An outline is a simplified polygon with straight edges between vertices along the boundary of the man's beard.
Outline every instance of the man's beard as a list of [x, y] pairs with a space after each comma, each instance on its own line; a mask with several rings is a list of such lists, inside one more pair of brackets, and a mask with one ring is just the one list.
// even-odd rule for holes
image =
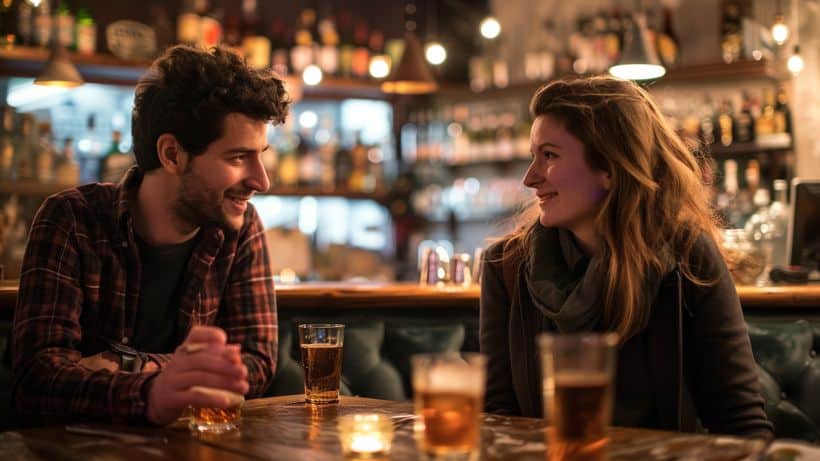
[[187, 170], [181, 177], [180, 189], [174, 204], [174, 212], [181, 220], [195, 227], [201, 227], [214, 225], [226, 232], [237, 232], [238, 230], [226, 215], [223, 207], [224, 193], [210, 188], [195, 174]]

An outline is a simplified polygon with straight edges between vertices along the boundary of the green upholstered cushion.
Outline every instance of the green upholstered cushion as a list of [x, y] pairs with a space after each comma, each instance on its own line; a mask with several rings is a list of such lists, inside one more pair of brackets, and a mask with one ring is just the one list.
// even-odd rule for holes
[[816, 356], [817, 347], [820, 342], [820, 330], [803, 319], [793, 322], [749, 321], [749, 332], [766, 406], [767, 414], [774, 424], [776, 437], [798, 438], [815, 442], [820, 440], [820, 363]]

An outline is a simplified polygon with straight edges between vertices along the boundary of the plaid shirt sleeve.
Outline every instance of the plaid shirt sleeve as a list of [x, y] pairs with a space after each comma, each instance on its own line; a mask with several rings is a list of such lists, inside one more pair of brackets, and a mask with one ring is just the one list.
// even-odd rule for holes
[[78, 364], [81, 354], [77, 349], [82, 333], [80, 322], [83, 300], [80, 276], [81, 267], [77, 245], [77, 233], [87, 231], [79, 226], [70, 202], [67, 198], [53, 197], [44, 202], [32, 223], [20, 278], [19, 295], [15, 311], [12, 339], [13, 363], [13, 399], [20, 415], [42, 419], [77, 417], [132, 420], [143, 418], [146, 403], [143, 394], [143, 386], [155, 373], [131, 373], [102, 370], [93, 371]]
[[271, 268], [269, 262], [264, 230], [261, 220], [253, 207], [250, 204], [246, 219], [250, 223], [245, 226], [238, 240], [235, 257], [222, 299], [222, 307], [215, 323], [224, 329], [227, 334], [229, 343], [237, 343], [241, 345], [243, 362], [248, 367], [249, 398], [262, 396], [267, 388], [275, 372], [278, 347], [278, 331], [276, 302]]

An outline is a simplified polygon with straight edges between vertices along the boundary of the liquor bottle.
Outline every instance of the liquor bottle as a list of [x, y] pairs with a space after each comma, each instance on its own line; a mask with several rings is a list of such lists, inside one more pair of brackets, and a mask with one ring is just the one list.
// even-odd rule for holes
[[29, 46], [34, 44], [34, 35], [33, 26], [34, 8], [30, 2], [26, 1], [19, 1], [17, 7], [17, 36], [16, 38], [17, 44]]
[[745, 89], [742, 93], [742, 103], [740, 112], [736, 116], [735, 124], [736, 142], [752, 142], [755, 138], [755, 121], [752, 112], [752, 101], [749, 93]]
[[756, 249], [756, 252], [761, 255], [764, 268], [755, 282], [756, 285], [761, 286], [767, 285], [769, 280], [769, 274], [771, 270], [774, 254], [773, 244], [774, 242], [774, 226], [770, 219], [769, 208], [770, 198], [768, 189], [760, 188], [754, 192], [753, 203], [756, 211], [750, 215], [745, 224], [744, 229], [748, 239]]
[[705, 146], [708, 146], [716, 142], [718, 138], [716, 135], [716, 119], [714, 107], [710, 97], [706, 96], [700, 107], [700, 139]]
[[771, 88], [763, 88], [763, 106], [761, 109], [761, 113], [756, 122], [756, 133], [758, 138], [769, 136], [775, 133], [776, 127], [775, 114], [774, 97]]
[[241, 49], [243, 34], [241, 10], [237, 10], [234, 8], [228, 8], [225, 12], [225, 17], [223, 31], [223, 45], [230, 48], [237, 50]]
[[723, 146], [728, 146], [732, 144], [734, 140], [734, 127], [735, 123], [732, 113], [733, 112], [731, 102], [728, 100], [724, 100], [721, 106], [720, 112], [718, 113], [717, 118], [718, 138]]
[[71, 12], [66, 1], [61, 1], [58, 8], [56, 20], [57, 41], [64, 47], [68, 49], [73, 49], [75, 44], [75, 17]]
[[776, 101], [774, 106], [775, 122], [775, 133], [785, 133], [792, 134], [792, 121], [791, 112], [788, 103], [788, 98], [783, 85], [778, 86]]
[[789, 265], [789, 256], [787, 252], [788, 226], [790, 210], [787, 198], [788, 181], [782, 179], [774, 180], [773, 186], [774, 192], [774, 201], [769, 208], [769, 214], [771, 222], [773, 225], [773, 251], [772, 264], [775, 268]]
[[319, 22], [318, 28], [321, 45], [318, 56], [318, 64], [325, 75], [334, 75], [338, 73], [339, 69], [339, 34], [337, 33], [335, 25], [331, 16], [327, 16]]
[[75, 26], [76, 30], [75, 46], [78, 53], [83, 54], [94, 54], [96, 50], [96, 41], [97, 27], [91, 14], [87, 8], [80, 8], [77, 12], [76, 22]]
[[16, 23], [17, 19], [13, 5], [11, 0], [8, 0], [0, 2], [0, 47], [5, 47], [12, 46], [16, 43], [17, 39]]
[[14, 144], [14, 159], [12, 167], [14, 177], [19, 180], [31, 180], [35, 179], [35, 165], [37, 149], [37, 134], [34, 117], [30, 114], [24, 114], [21, 118], [20, 129], [16, 137]]
[[721, 9], [722, 18], [721, 21], [721, 45], [723, 60], [727, 63], [731, 63], [736, 61], [743, 55], [742, 44], [742, 22], [745, 15], [743, 5], [743, 0], [722, 0]]
[[51, 125], [50, 123], [40, 123], [38, 131], [38, 135], [39, 139], [35, 147], [36, 148], [34, 160], [34, 176], [39, 182], [46, 183], [51, 183], [53, 180], [53, 171], [55, 154], [54, 152]]
[[368, 47], [369, 35], [368, 25], [365, 21], [360, 20], [355, 24], [354, 35], [354, 40], [355, 46], [352, 57], [351, 67], [352, 75], [357, 78], [367, 78], [369, 73], [370, 51]]
[[4, 103], [0, 108], [0, 179], [9, 180], [14, 178], [14, 152], [15, 134], [14, 132], [15, 112], [13, 107]]
[[199, 17], [199, 39], [197, 43], [200, 48], [207, 49], [217, 46], [221, 43], [223, 32], [222, 23], [224, 11], [209, 0], [197, 0], [195, 4], [195, 10]]
[[741, 215], [741, 223], [745, 223], [748, 219], [755, 211], [754, 197], [758, 189], [760, 189], [760, 163], [757, 159], [752, 159], [747, 162], [745, 171], [744, 172], [745, 186], [741, 188], [738, 194], [738, 209]]
[[366, 191], [368, 186], [367, 181], [368, 172], [367, 147], [362, 143], [361, 136], [361, 132], [357, 132], [355, 143], [350, 150], [352, 169], [348, 182], [348, 186], [351, 191]]
[[242, 32], [242, 49], [247, 62], [250, 67], [257, 69], [264, 69], [270, 67], [271, 51], [271, 42], [269, 38], [264, 35], [261, 30], [261, 23], [257, 9], [257, 4], [256, 0], [242, 0], [242, 21], [241, 26]]
[[289, 53], [288, 39], [289, 35], [286, 29], [284, 19], [277, 17], [271, 21], [271, 45], [272, 49], [271, 62], [272, 69], [281, 77], [287, 76], [289, 73], [288, 63]]
[[352, 68], [353, 56], [355, 48], [353, 41], [353, 26], [352, 15], [346, 11], [342, 11], [338, 17], [338, 23], [340, 34], [341, 44], [339, 50], [339, 74], [345, 77], [350, 77], [352, 74]]
[[42, 1], [39, 6], [35, 9], [34, 22], [34, 41], [37, 46], [44, 47], [48, 46], [51, 38], [52, 30], [52, 21], [51, 10], [49, 1]]
[[97, 129], [96, 124], [96, 118], [94, 114], [90, 114], [87, 119], [86, 129], [82, 136], [77, 143], [77, 159], [80, 166], [80, 183], [87, 183], [98, 180], [99, 157], [103, 154], [106, 144], [103, 138]]
[[417, 118], [415, 111], [408, 114], [407, 121], [401, 126], [400, 132], [401, 160], [406, 164], [412, 164], [416, 162], [417, 146], [417, 138], [418, 134], [416, 122]]
[[740, 214], [737, 208], [738, 182], [737, 171], [738, 166], [736, 160], [726, 160], [724, 163], [724, 182], [721, 191], [717, 194], [716, 203], [716, 207], [718, 214], [725, 225], [730, 229], [738, 227], [740, 219]]
[[370, 60], [375, 56], [384, 55], [385, 51], [384, 47], [385, 45], [385, 40], [384, 35], [381, 31], [377, 30], [372, 30], [370, 34], [368, 42], [369, 46], [368, 71], [369, 75]]
[[184, 0], [177, 21], [177, 42], [182, 44], [191, 45], [195, 45], [199, 42], [200, 32], [200, 17], [195, 7], [196, 0]]
[[80, 169], [74, 157], [74, 142], [73, 138], [69, 137], [64, 140], [62, 149], [55, 162], [54, 178], [56, 183], [67, 185], [77, 185], [80, 180]]
[[295, 31], [294, 40], [295, 45], [291, 50], [291, 65], [294, 73], [301, 75], [302, 71], [309, 65], [314, 64], [313, 48], [314, 40], [312, 32], [316, 18], [316, 14], [313, 9], [307, 8], [302, 10], [299, 28]]
[[134, 163], [132, 156], [127, 153], [122, 151], [120, 147], [121, 139], [121, 133], [117, 130], [113, 130], [110, 146], [106, 154], [100, 158], [99, 167], [99, 181], [104, 182], [117, 183], [125, 173]]
[[669, 67], [673, 66], [677, 63], [679, 50], [679, 40], [674, 27], [674, 23], [672, 9], [668, 6], [663, 8], [663, 26], [658, 34], [656, 44], [659, 56], [665, 66]]

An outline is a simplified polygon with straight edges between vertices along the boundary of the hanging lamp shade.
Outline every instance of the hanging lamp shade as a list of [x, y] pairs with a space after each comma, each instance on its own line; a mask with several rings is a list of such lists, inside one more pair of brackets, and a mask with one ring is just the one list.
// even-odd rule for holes
[[74, 87], [79, 86], [85, 83], [82, 77], [79, 73], [76, 67], [71, 61], [67, 51], [56, 40], [52, 39], [49, 55], [48, 59], [43, 70], [35, 80], [34, 84], [46, 86], [63, 87]]
[[645, 16], [641, 14], [634, 14], [631, 28], [627, 30], [624, 48], [618, 63], [609, 69], [610, 74], [619, 78], [636, 81], [657, 79], [665, 75], [666, 70], [659, 60], [654, 44], [649, 41], [646, 26]]
[[432, 73], [426, 62], [422, 48], [417, 38], [413, 32], [407, 32], [405, 36], [404, 50], [398, 64], [391, 75], [382, 83], [381, 88], [386, 93], [409, 94], [424, 94], [437, 91], [438, 86]]

